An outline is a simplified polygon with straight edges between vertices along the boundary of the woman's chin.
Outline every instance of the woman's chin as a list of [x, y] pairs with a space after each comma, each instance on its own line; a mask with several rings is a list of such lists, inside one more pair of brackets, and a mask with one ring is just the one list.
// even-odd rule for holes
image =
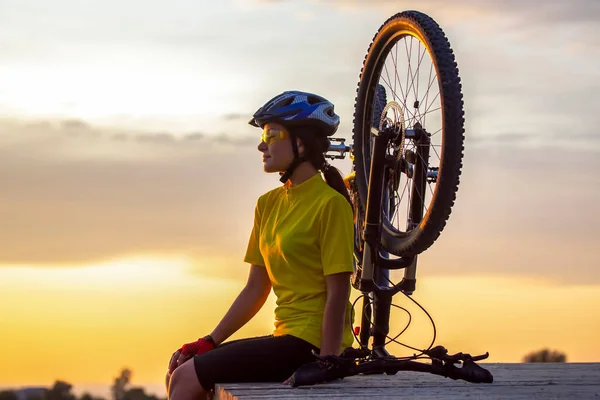
[[277, 166], [270, 162], [271, 161], [273, 160], [269, 159], [265, 160], [267, 161], [263, 161], [263, 171], [267, 173], [272, 173], [281, 172], [282, 170], [282, 168]]
[[263, 168], [264, 172], [269, 173], [278, 172], [278, 170], [279, 169], [275, 168], [267, 163], [266, 162], [263, 166]]

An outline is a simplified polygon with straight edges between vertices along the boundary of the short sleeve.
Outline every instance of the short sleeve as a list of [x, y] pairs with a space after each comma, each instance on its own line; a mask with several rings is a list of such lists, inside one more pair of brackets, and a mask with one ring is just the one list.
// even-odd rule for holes
[[255, 212], [253, 228], [250, 236], [246, 252], [244, 259], [245, 262], [255, 265], [265, 266], [264, 260], [260, 251], [260, 235], [261, 217], [260, 198], [255, 207]]
[[346, 199], [341, 196], [335, 196], [328, 200], [322, 210], [320, 221], [320, 242], [321, 258], [323, 269], [323, 274], [328, 275], [343, 272], [354, 272], [353, 258], [354, 244], [354, 221], [352, 208]]

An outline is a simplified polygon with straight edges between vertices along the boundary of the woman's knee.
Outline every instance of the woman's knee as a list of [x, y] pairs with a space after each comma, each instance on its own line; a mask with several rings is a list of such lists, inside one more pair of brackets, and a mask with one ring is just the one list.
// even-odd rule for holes
[[170, 377], [169, 388], [169, 398], [174, 397], [178, 400], [192, 399], [196, 399], [200, 396], [206, 393], [202, 387], [198, 379], [195, 368], [193, 358], [192, 358], [174, 370]]

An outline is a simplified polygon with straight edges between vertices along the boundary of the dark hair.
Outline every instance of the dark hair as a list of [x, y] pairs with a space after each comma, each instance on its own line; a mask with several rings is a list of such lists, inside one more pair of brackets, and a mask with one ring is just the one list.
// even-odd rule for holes
[[315, 127], [295, 126], [290, 129], [291, 135], [299, 138], [302, 142], [305, 149], [304, 156], [305, 160], [309, 162], [318, 170], [323, 172], [326, 183], [331, 187], [344, 196], [344, 197], [352, 207], [353, 205], [342, 175], [340, 171], [327, 163], [324, 154], [328, 149], [331, 141], [324, 135], [319, 135]]

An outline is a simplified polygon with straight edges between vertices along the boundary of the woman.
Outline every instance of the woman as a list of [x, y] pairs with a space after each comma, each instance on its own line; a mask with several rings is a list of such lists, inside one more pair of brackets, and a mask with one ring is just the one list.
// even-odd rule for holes
[[[315, 360], [313, 352], [322, 355], [340, 354], [343, 349], [352, 345], [353, 337], [351, 329], [353, 316], [349, 301], [351, 274], [353, 270], [353, 214], [349, 197], [341, 174], [326, 162], [324, 155], [330, 144], [328, 137], [335, 133], [339, 125], [339, 116], [335, 114], [333, 104], [318, 95], [296, 91], [287, 91], [273, 98], [257, 111], [249, 123], [264, 130], [258, 150], [263, 153], [264, 172], [280, 172], [283, 185], [259, 197], [255, 210], [254, 224], [244, 260], [251, 265], [247, 283], [217, 327], [207, 336], [182, 346], [171, 358], [167, 380], [169, 399], [180, 400], [206, 398], [216, 383], [235, 382], [284, 382], [302, 365]], [[263, 306], [272, 288], [276, 296], [275, 330], [267, 336], [223, 342], [248, 322]]]

